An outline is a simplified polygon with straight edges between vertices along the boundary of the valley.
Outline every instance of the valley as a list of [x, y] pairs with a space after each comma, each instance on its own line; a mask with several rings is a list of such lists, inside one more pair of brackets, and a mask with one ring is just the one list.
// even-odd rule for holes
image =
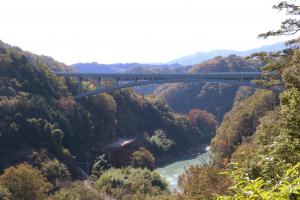
[[[75, 78], [57, 78], [50, 70], [70, 72], [74, 74], [76, 70], [48, 58], [37, 56], [1, 42], [2, 55], [1, 68], [1, 90], [1, 137], [0, 166], [5, 174], [10, 167], [16, 165], [21, 169], [42, 171], [53, 191], [51, 198], [59, 198], [67, 193], [76, 194], [75, 189], [87, 193], [92, 186], [101, 194], [105, 194], [117, 199], [126, 199], [123, 195], [136, 199], [155, 194], [156, 198], [165, 198], [174, 190], [182, 192], [186, 190], [184, 181], [187, 171], [198, 165], [200, 170], [206, 170], [220, 162], [225, 162], [235, 151], [235, 146], [241, 144], [245, 137], [250, 137], [259, 123], [259, 119], [279, 105], [278, 95], [268, 90], [234, 86], [224, 83], [174, 83], [158, 86], [153, 93], [146, 96], [139, 95], [130, 88], [75, 99], [78, 86]], [[249, 61], [242, 57], [232, 55], [228, 57], [217, 57], [189, 68], [188, 73], [239, 72], [258, 72], [263, 63], [255, 61]], [[132, 185], [128, 194], [128, 184], [133, 184], [137, 175], [139, 179], [139, 185]], [[81, 184], [83, 180], [89, 180], [93, 185], [88, 188]], [[206, 146], [212, 143], [208, 151], [198, 146]], [[145, 188], [144, 193], [136, 192], [140, 187]], [[90, 90], [86, 81], [84, 90]], [[68, 187], [61, 185], [67, 181]], [[120, 185], [115, 185], [116, 178]]]
[[[278, 39], [277, 43], [243, 51], [225, 50], [201, 51], [195, 54], [156, 64], [134, 62], [109, 64], [103, 64], [95, 62], [83, 62], [67, 65], [48, 56], [35, 54], [4, 42], [0, 41], [0, 200], [199, 200], [249, 200], [296, 200], [300, 198], [300, 38], [281, 43]], [[282, 22], [279, 30], [262, 33], [258, 37], [264, 39], [275, 36], [293, 36], [300, 30], [299, 19], [288, 19]], [[116, 56], [120, 59], [141, 52], [141, 48], [128, 48], [121, 48], [120, 55], [112, 46], [106, 47], [102, 55]], [[280, 2], [273, 8], [293, 16], [299, 16], [300, 6], [294, 2]], [[121, 41], [123, 34], [129, 37], [128, 30], [123, 27], [122, 31], [116, 31], [117, 39], [110, 38], [110, 46]], [[101, 49], [98, 42], [97, 49], [86, 49], [88, 55]], [[85, 45], [78, 46], [79, 40], [71, 40], [77, 47], [84, 49]], [[213, 42], [217, 43], [230, 36], [224, 33], [222, 38]], [[152, 42], [151, 37], [144, 36], [143, 40]], [[58, 54], [68, 56], [57, 47]], [[93, 37], [94, 30], [90, 30], [89, 37]], [[161, 31], [153, 36], [162, 35]], [[99, 16], [98, 10], [93, 15]], [[73, 50], [70, 45], [68, 53]]]

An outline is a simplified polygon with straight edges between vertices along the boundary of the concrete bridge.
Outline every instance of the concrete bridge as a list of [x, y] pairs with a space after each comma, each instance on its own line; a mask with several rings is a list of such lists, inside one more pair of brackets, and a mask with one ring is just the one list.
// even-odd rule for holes
[[[241, 86], [246, 86], [251, 87], [262, 88], [262, 87], [250, 81], [257, 80], [262, 80], [268, 75], [275, 75], [275, 73], [249, 72], [226, 72], [204, 73], [193, 74], [185, 73], [118, 73], [83, 73], [61, 72], [53, 72], [56, 76], [66, 78], [70, 78], [78, 83], [79, 93], [75, 98], [80, 98], [97, 94], [105, 92], [110, 92], [118, 89], [131, 87], [138, 86], [155, 84], [170, 83], [200, 82], [209, 83], [223, 83], [236, 85]], [[82, 91], [82, 81], [90, 81], [94, 83], [96, 87], [96, 90]], [[115, 82], [108, 86], [102, 85], [103, 81], [110, 81]]]

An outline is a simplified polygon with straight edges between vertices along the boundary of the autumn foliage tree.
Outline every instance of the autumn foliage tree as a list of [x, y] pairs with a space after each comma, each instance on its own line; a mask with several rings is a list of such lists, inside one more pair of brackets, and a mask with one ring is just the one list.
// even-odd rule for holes
[[215, 199], [218, 194], [228, 194], [228, 189], [231, 183], [225, 176], [219, 174], [225, 170], [215, 166], [203, 166], [197, 165], [199, 166], [191, 166], [180, 176], [178, 180], [178, 184], [179, 188], [181, 188], [183, 192], [179, 194], [179, 199], [206, 199], [210, 200]]
[[188, 112], [188, 116], [194, 125], [198, 127], [204, 134], [208, 138], [212, 138], [215, 133], [218, 123], [216, 120], [214, 115], [205, 111], [198, 109], [195, 108], [195, 109], [190, 110], [189, 114]]
[[11, 194], [11, 200], [41, 200], [45, 199], [48, 193], [52, 186], [49, 182], [45, 179], [40, 171], [27, 164], [21, 164], [14, 167], [7, 168], [4, 172], [0, 177], [0, 184], [6, 187]]

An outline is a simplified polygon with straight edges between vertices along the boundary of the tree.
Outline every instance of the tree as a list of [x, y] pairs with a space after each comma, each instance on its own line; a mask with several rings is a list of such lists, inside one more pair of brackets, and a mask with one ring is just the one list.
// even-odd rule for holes
[[205, 111], [198, 109], [192, 109], [188, 114], [188, 116], [194, 125], [198, 127], [203, 133], [205, 137], [206, 138], [210, 139], [215, 133], [218, 123], [216, 120], [214, 115]]
[[192, 166], [188, 169], [179, 177], [178, 181], [178, 185], [182, 190], [182, 194], [179, 194], [179, 196], [182, 196], [182, 199], [211, 199], [215, 199], [218, 194], [227, 194], [227, 191], [231, 183], [227, 177], [219, 174], [225, 170], [214, 166], [203, 166], [197, 165], [199, 166]]
[[106, 156], [106, 154], [103, 154], [101, 155], [96, 158], [92, 168], [92, 176], [98, 178], [105, 172], [105, 170], [109, 169], [111, 166], [108, 162]]
[[162, 151], [165, 152], [169, 150], [175, 143], [173, 140], [167, 138], [167, 137], [163, 130], [159, 129], [154, 131], [154, 135], [150, 137], [150, 142], [157, 147]]
[[[300, 199], [299, 174], [300, 170], [300, 85], [300, 60], [299, 39], [288, 41], [286, 50], [273, 53], [257, 53], [252, 56], [266, 63], [262, 70], [269, 72], [278, 72], [277, 76], [269, 76], [267, 81], [262, 84], [266, 86], [284, 85], [284, 90], [280, 95], [280, 105], [261, 119], [260, 124], [257, 128], [252, 141], [248, 144], [244, 144], [237, 149], [234, 155], [233, 161], [237, 161], [241, 163], [234, 162], [229, 165], [226, 173], [235, 185], [230, 188], [234, 194], [227, 196], [220, 196], [218, 199], [226, 200], [233, 199]], [[300, 12], [300, 6], [295, 4], [296, 1], [284, 1], [274, 6], [275, 9], [286, 10], [287, 15], [295, 17], [287, 19], [281, 23], [281, 28], [276, 31], [271, 31], [258, 35], [262, 38], [267, 38], [271, 36], [292, 35], [296, 33], [300, 30], [300, 22], [299, 18]], [[246, 153], [249, 158], [242, 160]], [[279, 80], [282, 78], [283, 82]]]
[[162, 179], [160, 175], [145, 168], [144, 169], [138, 168], [127, 167], [121, 169], [111, 168], [104, 173], [96, 182], [96, 185], [100, 190], [116, 197], [117, 199], [128, 200], [134, 199], [135, 200], [144, 199], [148, 196], [155, 196], [164, 194], [168, 192], [167, 185], [164, 179]]
[[138, 151], [133, 152], [131, 156], [131, 165], [134, 167], [139, 168], [137, 167], [145, 168], [145, 167], [152, 170], [153, 168], [154, 170], [155, 159], [153, 155], [150, 151], [143, 147], [140, 147]]
[[6, 188], [1, 185], [0, 186], [0, 200], [10, 200], [11, 198], [11, 193], [6, 189], [8, 188]]
[[21, 164], [14, 167], [10, 167], [5, 170], [3, 175], [0, 176], [0, 183], [5, 187], [6, 187], [11, 194], [11, 200], [40, 200], [45, 199], [48, 193], [52, 186], [49, 182], [45, 179], [40, 171], [27, 164]]
[[[244, 195], [252, 193], [249, 188], [253, 188], [255, 194], [263, 195], [261, 197], [257, 196], [235, 196], [235, 198], [243, 199], [246, 198], [258, 198], [275, 199], [279, 198], [286, 199], [296, 197], [284, 196], [286, 191], [280, 191], [276, 186], [284, 188], [286, 183], [281, 183], [282, 179], [290, 168], [300, 162], [300, 69], [300, 60], [299, 39], [293, 40], [287, 42], [287, 49], [274, 53], [265, 53], [265, 52], [254, 54], [253, 57], [267, 63], [262, 69], [267, 72], [279, 72], [274, 76], [269, 76], [266, 82], [262, 84], [266, 86], [284, 85], [284, 90], [280, 95], [280, 105], [273, 112], [268, 114], [261, 120], [260, 124], [257, 128], [255, 133], [253, 142], [255, 146], [245, 145], [237, 150], [235, 161], [243, 162], [235, 165], [234, 177], [238, 177], [239, 181], [235, 188], [239, 195], [245, 188]], [[300, 29], [300, 20], [290, 18], [282, 22], [280, 30], [272, 31], [259, 35], [259, 37], [266, 38], [272, 36], [291, 35], [297, 33]], [[300, 6], [285, 1], [274, 6], [275, 9], [286, 10], [288, 15], [293, 15], [296, 19], [300, 14]], [[245, 152], [247, 147], [251, 147], [248, 154], [249, 158], [245, 160], [238, 158]], [[270, 191], [280, 192], [283, 196], [278, 197], [274, 196], [270, 197]], [[253, 176], [253, 168], [257, 173]], [[299, 165], [294, 169], [299, 171]], [[246, 183], [242, 182], [247, 179]]]
[[253, 95], [244, 100], [240, 101], [234, 105], [231, 111], [226, 114], [223, 121], [217, 131], [216, 135], [211, 142], [215, 160], [217, 162], [222, 162], [222, 158], [227, 158], [231, 156], [235, 149], [235, 146], [241, 144], [244, 139], [252, 136], [255, 132], [256, 128], [259, 123], [259, 118], [263, 117], [267, 112], [273, 109], [278, 103], [278, 95], [274, 94], [270, 91], [261, 90], [257, 90]]
[[296, 33], [300, 30], [300, 20], [295, 17], [298, 15], [300, 15], [300, 6], [291, 2], [295, 2], [295, 0], [294, 1], [288, 0], [290, 1], [283, 1], [273, 6], [274, 9], [278, 9], [279, 11], [286, 10], [286, 14], [289, 16], [292, 16], [281, 23], [281, 28], [275, 31], [269, 31], [265, 33], [260, 34], [259, 37], [264, 38], [266, 38], [270, 36], [292, 35], [293, 35]]
[[63, 182], [70, 181], [71, 179], [70, 174], [66, 166], [62, 163], [61, 163], [56, 159], [52, 160], [48, 160], [44, 162], [41, 163], [41, 170], [43, 175], [52, 183], [55, 188], [55, 189], [61, 186]]
[[[267, 63], [263, 68], [264, 71], [276, 71], [280, 73], [285, 81], [285, 85], [287, 89], [292, 86], [300, 88], [300, 69], [299, 60], [300, 56], [299, 47], [299, 39], [294, 39], [286, 42], [287, 48], [281, 51], [273, 53], [268, 53], [264, 52], [252, 54], [252, 58], [259, 59], [265, 63]], [[272, 7], [280, 11], [285, 10], [288, 16], [293, 16], [293, 18], [289, 18], [282, 22], [280, 28], [276, 31], [269, 31], [265, 33], [260, 34], [259, 37], [265, 39], [271, 36], [292, 35], [300, 31], [300, 22], [299, 18], [300, 12], [300, 5], [295, 4], [296, 0], [291, 0], [287, 1], [283, 1], [278, 4]]]
[[[282, 77], [285, 90], [280, 95], [279, 118], [276, 122], [280, 124], [275, 130], [273, 127], [273, 135], [276, 135], [270, 144], [263, 146], [262, 160], [268, 159], [263, 165], [263, 168], [265, 172], [265, 178], [269, 177], [274, 179], [286, 169], [289, 164], [295, 164], [299, 162], [300, 152], [300, 95], [300, 53], [298, 40], [294, 40], [287, 42], [287, 49], [276, 53], [261, 53], [253, 55], [254, 57], [262, 60], [267, 63], [263, 69], [268, 72], [273, 71], [277, 71], [281, 78]], [[299, 15], [299, 6], [293, 5], [286, 2], [282, 2], [274, 7], [276, 8], [287, 10], [287, 14]], [[295, 33], [287, 30], [286, 26], [292, 26], [292, 20], [286, 20], [280, 30], [276, 32], [269, 32], [265, 34], [265, 38], [272, 36]], [[277, 77], [271, 77], [267, 81], [267, 85], [270, 85], [278, 83]], [[264, 131], [269, 132], [266, 128]], [[293, 8], [293, 11], [289, 10]], [[263, 135], [265, 134], [261, 133], [259, 134]]]
[[264, 149], [265, 149], [265, 153], [264, 157], [270, 159], [265, 163], [264, 168], [266, 168], [267, 175], [276, 180], [278, 175], [282, 174], [284, 170], [288, 168], [290, 164], [294, 165], [300, 161], [300, 98], [300, 88], [292, 88], [286, 90], [281, 94], [280, 117], [279, 121], [278, 121], [280, 125], [278, 129], [277, 137], [275, 137], [271, 144], [267, 145]]
[[270, 200], [277, 199], [286, 200], [295, 199], [295, 200], [300, 198], [300, 184], [299, 186], [300, 178], [299, 174], [300, 170], [300, 162], [294, 166], [290, 166], [283, 174], [275, 184], [271, 184], [267, 181], [266, 181], [259, 177], [254, 180], [250, 178], [240, 169], [236, 167], [236, 164], [232, 164], [226, 174], [234, 181], [234, 185], [230, 188], [233, 192], [233, 194], [226, 196], [220, 196], [216, 199], [221, 200], [226, 200], [237, 199], [241, 200], [254, 199]]

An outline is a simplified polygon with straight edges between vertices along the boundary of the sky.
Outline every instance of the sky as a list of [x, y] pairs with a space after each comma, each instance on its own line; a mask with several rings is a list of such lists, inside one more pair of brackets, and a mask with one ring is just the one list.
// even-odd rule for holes
[[59, 61], [69, 64], [81, 62], [116, 63], [134, 62], [151, 63], [160, 63], [165, 62], [201, 51], [208, 51], [218, 49], [243, 50], [255, 48], [285, 40], [287, 38], [273, 38], [265, 40], [256, 38], [258, 34], [269, 30], [276, 30], [279, 26], [281, 21], [285, 18], [285, 14], [272, 9], [272, 5], [277, 3], [277, 0], [25, 0], [0, 0], [0, 39], [4, 42], [38, 54], [48, 55]]

